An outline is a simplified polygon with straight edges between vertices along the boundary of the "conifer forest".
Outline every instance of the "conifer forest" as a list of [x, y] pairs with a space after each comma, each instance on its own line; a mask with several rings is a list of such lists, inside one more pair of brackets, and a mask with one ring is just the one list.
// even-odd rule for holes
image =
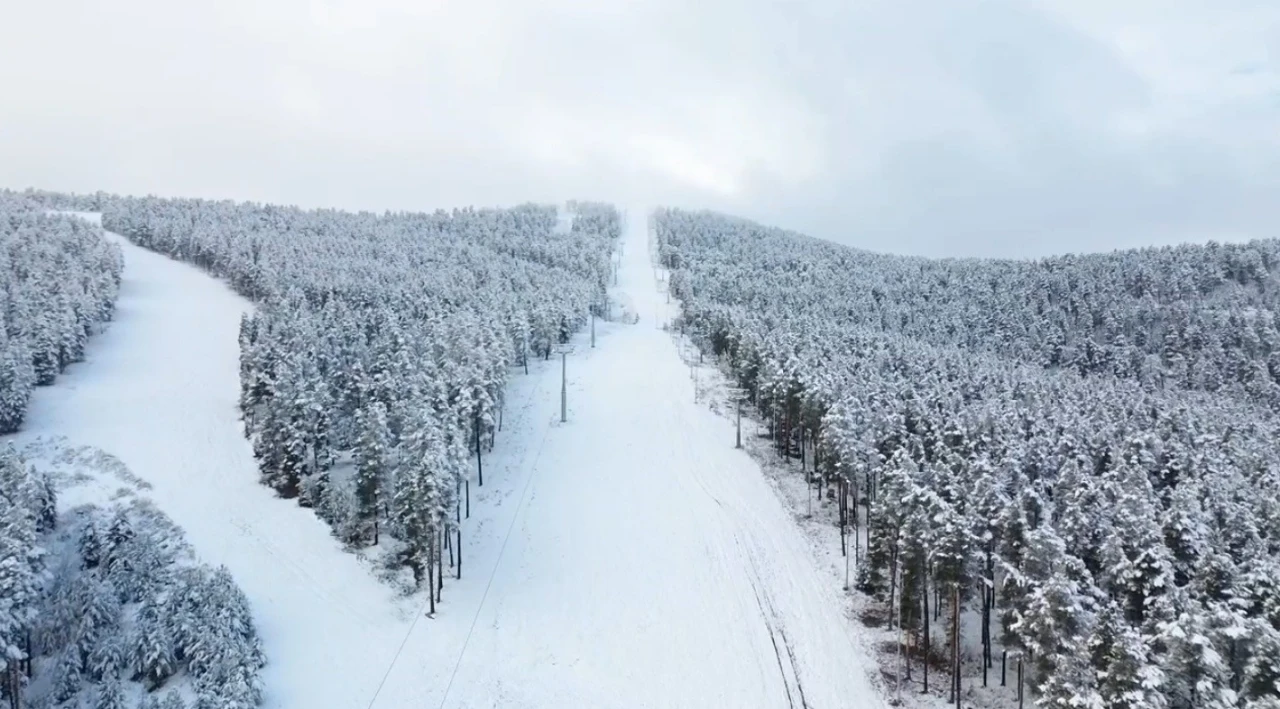
[[1019, 260], [927, 258], [866, 251], [714, 212], [661, 207], [632, 210], [599, 201], [371, 213], [204, 199], [0, 191], [0, 696], [7, 709], [248, 709], [252, 707], [558, 706], [952, 707], [970, 709], [1280, 709], [1280, 241], [1211, 242]]

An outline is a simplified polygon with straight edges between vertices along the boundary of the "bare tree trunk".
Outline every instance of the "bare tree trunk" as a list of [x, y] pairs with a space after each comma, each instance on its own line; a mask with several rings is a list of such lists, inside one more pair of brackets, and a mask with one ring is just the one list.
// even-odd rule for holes
[[983, 656], [982, 660], [983, 674], [983, 687], [988, 687], [988, 670], [991, 665], [991, 647], [990, 624], [991, 609], [989, 603], [989, 598], [988, 587], [984, 579], [982, 593], [982, 634]]
[[480, 429], [480, 418], [478, 409], [475, 414], [474, 422], [475, 436], [475, 448], [477, 457], [478, 479], [478, 484], [483, 487], [483, 472]]
[[928, 670], [931, 651], [930, 617], [929, 606], [929, 594], [927, 573], [923, 575], [923, 587], [922, 591], [924, 640], [923, 644], [924, 656], [923, 693], [927, 694], [929, 691], [928, 676]]
[[457, 555], [456, 578], [460, 580], [461, 576], [462, 560], [462, 554], [461, 533], [460, 526], [456, 531], [456, 541], [455, 545], [457, 549]]
[[20, 685], [19, 678], [19, 668], [16, 662], [6, 668], [3, 687], [9, 701], [10, 709], [20, 709], [20, 704], [19, 689]]
[[[897, 543], [895, 542], [894, 548], [891, 552], [890, 565], [891, 584], [889, 601], [891, 609], [894, 608], [895, 597], [897, 592], [898, 575], [897, 566]], [[892, 619], [889, 626], [892, 627]]]
[[434, 616], [436, 608], [435, 605], [435, 595], [434, 564], [433, 560], [435, 544], [433, 534], [429, 534], [428, 539], [427, 569], [428, 581], [428, 588], [427, 586], [430, 608], [429, 615]]
[[952, 614], [953, 638], [954, 670], [954, 680], [953, 684], [954, 700], [956, 709], [960, 709], [961, 699], [961, 682], [962, 654], [960, 644], [961, 639], [960, 616], [960, 587], [958, 581], [953, 587]]
[[851, 498], [852, 525], [854, 534], [854, 541], [853, 548], [856, 561], [859, 548], [860, 540], [859, 517], [858, 510], [859, 502], [857, 492], [856, 480], [849, 480], [849, 491]]

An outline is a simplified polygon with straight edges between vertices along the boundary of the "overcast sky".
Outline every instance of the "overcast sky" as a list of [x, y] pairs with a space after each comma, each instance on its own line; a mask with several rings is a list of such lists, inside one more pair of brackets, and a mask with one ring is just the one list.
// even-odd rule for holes
[[1280, 219], [1280, 2], [1273, 0], [448, 0], [223, 0], [198, 4], [166, 0], [0, 0], [0, 186], [248, 199], [356, 209], [412, 209], [584, 198], [716, 208], [866, 248], [914, 254], [1023, 256], [1165, 243], [1277, 236]]

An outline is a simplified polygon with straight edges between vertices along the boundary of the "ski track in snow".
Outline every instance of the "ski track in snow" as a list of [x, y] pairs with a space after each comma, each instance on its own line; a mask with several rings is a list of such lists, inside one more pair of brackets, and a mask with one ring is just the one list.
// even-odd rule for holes
[[843, 601], [788, 512], [746, 451], [733, 449], [733, 423], [694, 402], [694, 385], [671, 336], [657, 326], [676, 311], [657, 288], [649, 259], [646, 210], [631, 213], [616, 295], [640, 315], [637, 325], [597, 323], [597, 348], [582, 334], [568, 360], [569, 422], [559, 423], [560, 363], [554, 359], [511, 371], [504, 427], [484, 461], [486, 487], [471, 486], [471, 518], [463, 521], [463, 579], [448, 580], [435, 618], [420, 617], [422, 597], [404, 599], [376, 580], [358, 556], [342, 550], [321, 520], [262, 486], [238, 417], [238, 323], [251, 305], [199, 270], [133, 246], [119, 236], [127, 266], [115, 321], [89, 344], [88, 358], [36, 393], [21, 439], [56, 435], [112, 453], [155, 488], [148, 493], [185, 531], [204, 561], [226, 564], [250, 599], [270, 663], [264, 672], [268, 707], [428, 707], [704, 707], [873, 708], [885, 705], [866, 678], [874, 664], [857, 644]]

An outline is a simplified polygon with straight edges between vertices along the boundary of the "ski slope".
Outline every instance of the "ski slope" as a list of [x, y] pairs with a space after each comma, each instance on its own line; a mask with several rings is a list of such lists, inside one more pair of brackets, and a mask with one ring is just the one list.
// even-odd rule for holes
[[126, 264], [116, 320], [90, 344], [87, 361], [74, 366], [34, 398], [22, 438], [56, 435], [112, 453], [153, 486], [150, 496], [181, 526], [205, 561], [225, 564], [249, 597], [270, 662], [264, 674], [267, 707], [549, 707], [882, 707], [866, 676], [871, 663], [856, 644], [838, 592], [753, 460], [734, 446], [731, 423], [694, 402], [694, 386], [671, 337], [656, 326], [673, 308], [655, 288], [643, 211], [629, 222], [616, 297], [641, 317], [637, 324], [599, 324], [597, 348], [582, 334], [568, 360], [568, 423], [559, 423], [560, 362], [536, 362], [529, 375], [513, 369], [503, 430], [485, 464], [486, 487], [472, 486], [472, 515], [464, 524], [462, 580], [448, 580], [436, 617], [424, 618], [421, 598], [400, 598], [376, 579], [361, 558], [340, 549], [320, 520], [258, 484], [256, 467], [238, 421], [238, 322], [250, 306], [219, 282], [192, 268], [120, 241]]
[[119, 458], [134, 474], [153, 485], [148, 494], [185, 532], [204, 562], [226, 565], [250, 600], [270, 663], [263, 673], [268, 707], [364, 707], [377, 677], [351, 673], [352, 641], [363, 642], [369, 655], [387, 662], [407, 623], [389, 588], [378, 582], [354, 555], [344, 552], [320, 520], [291, 501], [281, 501], [257, 481], [257, 469], [237, 416], [239, 318], [252, 307], [222, 284], [198, 270], [133, 245], [121, 237], [109, 234], [123, 248], [125, 268], [115, 316], [104, 333], [91, 338], [84, 363], [73, 365], [49, 387], [37, 389], [19, 439], [65, 436], [69, 444], [94, 446]]
[[[850, 624], [828, 574], [819, 570], [808, 545], [753, 461], [733, 444], [733, 429], [727, 420], [694, 403], [694, 386], [670, 335], [656, 327], [672, 307], [657, 293], [647, 246], [646, 211], [636, 211], [629, 221], [617, 296], [640, 316], [639, 324], [600, 327], [597, 349], [580, 337], [568, 363], [568, 423], [559, 425], [553, 387], [544, 432], [533, 431], [509, 533], [494, 559], [483, 566], [489, 577], [472, 625], [458, 650], [447, 698], [433, 694], [426, 707], [881, 707], [866, 678], [867, 660], [851, 638]], [[387, 689], [407, 701], [411, 695], [397, 690], [436, 670], [430, 663], [400, 662], [388, 678]], [[412, 639], [408, 650], [434, 641], [425, 634]]]

